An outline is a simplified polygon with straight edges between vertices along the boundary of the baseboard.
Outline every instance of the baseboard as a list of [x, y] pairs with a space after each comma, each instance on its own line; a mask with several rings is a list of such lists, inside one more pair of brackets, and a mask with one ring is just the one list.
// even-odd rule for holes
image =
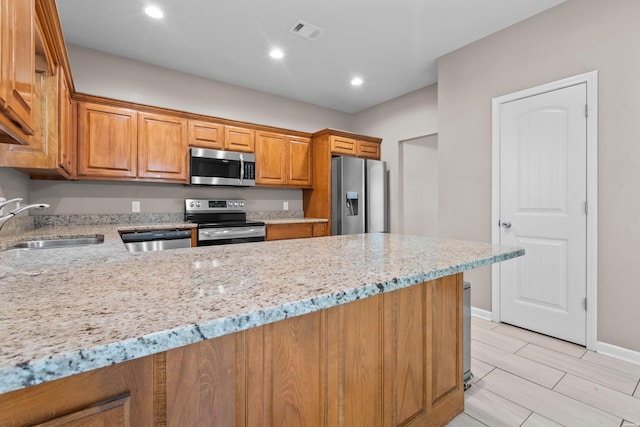
[[601, 354], [606, 355], [622, 360], [640, 365], [640, 352], [601, 342], [598, 341], [596, 344], [596, 351]]
[[471, 315], [488, 321], [492, 321], [492, 312], [485, 310], [473, 307], [471, 307]]
[[[596, 341], [596, 352], [625, 361], [640, 365], [640, 352], [602, 342]], [[471, 307], [471, 315], [488, 321], [492, 321], [492, 313], [493, 312], [473, 307]]]

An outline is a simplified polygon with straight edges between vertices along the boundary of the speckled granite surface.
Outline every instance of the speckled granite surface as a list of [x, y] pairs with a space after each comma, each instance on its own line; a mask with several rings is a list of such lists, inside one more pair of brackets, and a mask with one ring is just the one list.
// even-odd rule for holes
[[[43, 227], [21, 236], [20, 240], [43, 236], [104, 234], [104, 244], [74, 248], [25, 251], [15, 250], [0, 252], [0, 394], [9, 391], [189, 344], [329, 307], [522, 255], [522, 249], [493, 246], [489, 244], [385, 234], [352, 235], [181, 249], [159, 252], [128, 253], [125, 249], [114, 226]], [[10, 244], [16, 238], [0, 238], [0, 246]]]

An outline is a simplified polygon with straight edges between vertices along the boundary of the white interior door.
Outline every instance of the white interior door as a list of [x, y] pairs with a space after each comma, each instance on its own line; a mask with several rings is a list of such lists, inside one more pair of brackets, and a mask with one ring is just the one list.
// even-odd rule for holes
[[587, 126], [585, 107], [587, 103], [587, 84], [583, 83], [502, 104], [500, 112], [500, 243], [525, 247], [525, 256], [500, 265], [500, 317], [501, 321], [584, 345], [586, 341], [586, 245], [587, 221], [585, 207], [587, 199]]

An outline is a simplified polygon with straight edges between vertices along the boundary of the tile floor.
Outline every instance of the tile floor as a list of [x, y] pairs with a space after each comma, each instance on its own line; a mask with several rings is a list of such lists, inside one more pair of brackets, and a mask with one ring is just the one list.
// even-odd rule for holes
[[449, 423], [450, 427], [502, 426], [509, 427], [555, 427], [560, 426], [575, 427], [600, 426], [625, 427], [640, 426], [640, 366], [589, 351], [579, 346], [508, 325], [495, 323], [472, 317], [472, 371], [474, 375], [473, 385], [465, 394], [465, 412]]

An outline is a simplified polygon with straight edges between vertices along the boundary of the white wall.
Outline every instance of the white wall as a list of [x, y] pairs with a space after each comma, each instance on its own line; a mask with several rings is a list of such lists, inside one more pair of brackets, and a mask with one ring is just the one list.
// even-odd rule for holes
[[[640, 332], [636, 326], [640, 293], [635, 266], [640, 245], [640, 201], [638, 186], [640, 178], [640, 57], [635, 46], [640, 37], [640, 27], [636, 19], [640, 14], [640, 2], [633, 0], [606, 2], [599, 0], [568, 0], [567, 2], [443, 57], [439, 61], [438, 105], [439, 109], [439, 219], [441, 236], [490, 242], [491, 238], [491, 100], [495, 97], [589, 71], [599, 70], [599, 191], [598, 340], [640, 352]], [[466, 275], [472, 281], [472, 306], [491, 310], [490, 269], [484, 268]]]
[[333, 110], [237, 86], [227, 84], [113, 55], [74, 45], [68, 45], [68, 53], [76, 92], [83, 93], [217, 117], [312, 133], [328, 127], [343, 129], [348, 127], [351, 119], [350, 115]]
[[0, 197], [6, 198], [7, 200], [20, 197], [24, 199], [24, 203], [30, 203], [30, 177], [22, 172], [9, 168], [0, 167]]
[[438, 143], [437, 134], [401, 141], [399, 145], [399, 166], [398, 170], [400, 181], [399, 186], [400, 232], [404, 234], [426, 236], [438, 236]]
[[[387, 161], [387, 166], [390, 172], [390, 228], [392, 232], [402, 232], [401, 221], [402, 217], [400, 195], [401, 194], [399, 168], [400, 142], [436, 133], [438, 132], [438, 113], [437, 84], [426, 87], [362, 111], [354, 115], [351, 129], [355, 132], [383, 138], [381, 153], [381, 159]], [[413, 176], [415, 180], [421, 181], [426, 179], [419, 169], [406, 173], [409, 177]]]
[[[351, 116], [344, 113], [236, 86], [226, 84], [69, 44], [68, 51], [75, 88], [77, 92], [218, 117], [313, 133], [328, 127], [346, 129], [350, 126]], [[302, 191], [295, 189], [272, 189], [266, 188], [244, 189], [212, 188], [194, 188], [168, 184], [97, 182], [32, 181], [30, 185], [32, 199], [51, 204], [52, 208], [41, 214], [130, 213], [132, 200], [141, 200], [141, 212], [160, 213], [181, 212], [183, 199], [193, 197], [235, 197], [247, 199], [248, 211], [282, 210], [284, 200], [289, 202], [289, 210], [302, 210]]]

